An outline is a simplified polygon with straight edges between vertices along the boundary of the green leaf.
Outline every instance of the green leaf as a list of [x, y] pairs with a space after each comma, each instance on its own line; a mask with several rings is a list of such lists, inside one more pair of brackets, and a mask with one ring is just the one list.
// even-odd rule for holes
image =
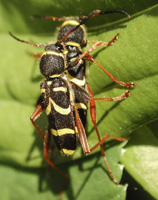
[[[156, 0], [144, 1], [138, 1], [134, 0], [128, 1], [93, 1], [95, 0], [80, 1], [74, 0], [56, 1], [48, 0], [44, 1], [24, 0], [23, 3], [17, 0], [7, 1], [1, 0], [0, 15], [0, 39], [1, 43], [0, 56], [1, 69], [0, 78], [1, 91], [0, 96], [1, 101], [0, 108], [1, 112], [0, 117], [1, 125], [0, 154], [0, 162], [4, 164], [0, 172], [2, 177], [0, 182], [2, 190], [1, 195], [1, 199], [20, 199], [28, 198], [28, 193], [35, 199], [57, 197], [62, 188], [59, 180], [61, 176], [52, 170], [51, 181], [46, 180], [46, 175], [43, 175], [44, 182], [48, 187], [42, 194], [38, 191], [39, 177], [45, 172], [38, 169], [33, 170], [28, 168], [42, 167], [47, 165], [43, 159], [43, 142], [29, 120], [30, 115], [34, 110], [34, 105], [40, 93], [39, 86], [41, 80], [41, 76], [38, 70], [38, 63], [26, 52], [40, 52], [44, 49], [38, 49], [16, 41], [7, 34], [9, 30], [18, 37], [22, 39], [36, 43], [47, 43], [51, 41], [56, 41], [56, 29], [62, 24], [59, 22], [54, 22], [42, 19], [30, 20], [30, 16], [34, 14], [59, 16], [71, 16], [86, 15], [96, 9], [106, 10], [121, 9], [126, 11], [131, 14], [131, 18], [127, 20], [124, 16], [117, 14], [112, 14], [91, 19], [86, 23], [88, 32], [87, 37], [90, 40], [95, 40], [110, 41], [117, 33], [121, 33], [117, 42], [106, 49], [102, 47], [92, 53], [95, 59], [114, 76], [119, 80], [126, 82], [133, 82], [137, 85], [131, 91], [131, 96], [125, 100], [120, 102], [97, 102], [97, 124], [102, 138], [107, 131], [110, 135], [121, 137], [127, 136], [134, 131], [158, 118], [158, 84], [157, 79], [158, 73], [157, 62], [158, 64], [157, 48], [158, 44], [157, 35], [158, 31], [157, 24], [157, 17], [158, 9]], [[55, 163], [62, 163], [58, 166], [71, 176], [71, 181], [66, 191], [63, 195], [63, 199], [121, 199], [125, 199], [126, 186], [115, 185], [110, 179], [105, 169], [105, 164], [99, 153], [87, 157], [83, 156], [81, 148], [78, 149], [73, 158], [63, 158], [55, 155]], [[92, 89], [96, 97], [113, 97], [121, 95], [126, 89], [112, 82], [111, 79], [93, 64], [91, 63], [88, 78], [88, 82]], [[110, 146], [111, 142], [107, 144], [107, 159], [114, 175], [118, 181], [121, 179], [122, 168], [116, 163], [121, 159], [123, 144], [118, 144]], [[149, 185], [142, 179], [136, 178], [136, 172], [127, 166], [128, 172], [151, 194], [153, 191], [153, 196], [158, 195], [152, 187], [153, 183], [149, 179]], [[90, 147], [97, 143], [97, 138], [89, 116], [86, 130]], [[44, 131], [47, 123], [45, 115], [37, 121], [40, 126]], [[144, 171], [141, 167], [145, 161], [140, 158], [139, 163], [140, 174], [144, 175]], [[136, 138], [132, 145], [137, 145], [137, 139], [135, 135], [143, 131], [141, 129], [130, 137]], [[153, 178], [155, 170], [146, 172], [146, 176]], [[151, 155], [149, 153], [145, 158], [148, 163]], [[153, 140], [149, 143], [154, 149], [155, 145]], [[136, 153], [131, 151], [131, 159]], [[14, 196], [8, 196], [6, 191], [8, 191]], [[153, 131], [145, 131], [147, 135]], [[136, 160], [130, 159], [136, 165]], [[152, 167], [156, 167], [152, 161]], [[7, 181], [6, 177], [11, 177]], [[126, 164], [124, 159], [121, 161]]]
[[[104, 165], [103, 159], [100, 158], [100, 154], [98, 154], [94, 156], [90, 156], [74, 161], [70, 162], [70, 164], [64, 164], [64, 166], [61, 165], [60, 168], [67, 172], [71, 178], [70, 183], [50, 168], [42, 169], [34, 169], [18, 168], [14, 169], [13, 167], [1, 166], [0, 168], [1, 174], [1, 178], [0, 185], [1, 189], [0, 198], [5, 200], [12, 199], [24, 199], [22, 200], [28, 199], [31, 195], [31, 198], [36, 200], [45, 199], [59, 199], [60, 195], [64, 199], [88, 199], [86, 200], [95, 199], [104, 199], [105, 196], [108, 199], [125, 199], [127, 186], [117, 185], [110, 180], [106, 171], [104, 171]], [[113, 147], [112, 152], [112, 160], [118, 152], [117, 150], [122, 147]], [[107, 157], [111, 156], [111, 150], [107, 152]], [[114, 169], [118, 167], [115, 166]]]
[[134, 132], [131, 139], [125, 149], [126, 151], [121, 160], [121, 162], [125, 165], [126, 169], [136, 180], [143, 188], [149, 192], [151, 196], [152, 196], [156, 199], [158, 196], [158, 190], [157, 192], [158, 184], [157, 182], [158, 178], [157, 172], [158, 166], [158, 138], [157, 134], [158, 126], [158, 122], [154, 122], [149, 125], [141, 128]]

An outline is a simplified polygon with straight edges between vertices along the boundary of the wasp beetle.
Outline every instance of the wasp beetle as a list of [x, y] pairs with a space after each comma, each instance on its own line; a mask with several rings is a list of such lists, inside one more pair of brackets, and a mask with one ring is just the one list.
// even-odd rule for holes
[[[68, 179], [68, 175], [61, 171], [53, 162], [49, 160], [49, 154], [51, 138], [52, 134], [57, 147], [62, 155], [71, 155], [75, 152], [76, 146], [76, 139], [79, 137], [84, 153], [87, 154], [95, 150], [99, 145], [101, 149], [101, 154], [104, 158], [106, 164], [111, 178], [116, 184], [117, 182], [113, 176], [110, 168], [106, 159], [102, 144], [106, 140], [110, 137], [123, 142], [126, 139], [112, 136], [107, 134], [101, 139], [96, 123], [96, 112], [95, 101], [113, 101], [125, 99], [131, 93], [127, 90], [122, 96], [111, 98], [102, 98], [98, 99], [94, 98], [91, 88], [86, 82], [86, 60], [91, 61], [98, 65], [113, 81], [121, 85], [129, 87], [135, 86], [133, 83], [125, 83], [116, 79], [93, 58], [90, 54], [93, 50], [102, 45], [107, 46], [111, 45], [116, 40], [118, 35], [115, 36], [114, 39], [107, 43], [99, 41], [90, 41], [84, 39], [85, 31], [84, 23], [90, 18], [101, 15], [114, 12], [124, 14], [129, 17], [129, 16], [126, 12], [117, 10], [113, 11], [102, 12], [99, 10], [95, 10], [87, 16], [80, 17], [79, 20], [71, 20], [65, 17], [61, 18], [46, 16], [42, 16], [45, 18], [50, 18], [54, 20], [64, 21], [58, 33], [58, 41], [54, 44], [44, 45], [46, 44], [39, 45], [19, 39], [10, 33], [13, 38], [19, 41], [38, 47], [45, 47], [44, 53], [38, 54], [34, 54], [35, 57], [40, 57], [40, 70], [42, 74], [47, 80], [41, 82], [41, 94], [37, 102], [35, 111], [31, 117], [31, 121], [44, 140], [44, 156], [47, 162], [62, 175]], [[98, 138], [99, 142], [90, 149], [88, 143], [85, 130], [88, 100], [90, 103], [90, 110], [91, 116]], [[43, 110], [45, 109], [48, 120], [48, 125], [45, 136], [35, 123], [35, 120], [39, 117]], [[83, 48], [87, 45], [88, 41], [95, 44], [87, 51], [83, 52]]]

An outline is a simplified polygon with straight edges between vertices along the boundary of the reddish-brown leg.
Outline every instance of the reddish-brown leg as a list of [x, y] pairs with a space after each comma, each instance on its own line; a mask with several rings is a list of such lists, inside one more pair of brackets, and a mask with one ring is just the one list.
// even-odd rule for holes
[[93, 57], [88, 54], [90, 53], [101, 45], [102, 45], [102, 42], [101, 41], [97, 41], [99, 42], [95, 42], [97, 43], [91, 47], [93, 48], [91, 48], [87, 51], [86, 51], [80, 56], [76, 59], [76, 63], [77, 62], [81, 61], [79, 60], [85, 57], [86, 59], [87, 60], [93, 62], [101, 68], [113, 81], [123, 86], [129, 87], [133, 87], [135, 84], [131, 82], [132, 83], [125, 83], [121, 81], [119, 81], [111, 74], [104, 68], [95, 60], [94, 59]]
[[41, 104], [38, 104], [36, 107], [35, 111], [34, 112], [31, 116], [30, 119], [32, 123], [43, 139], [44, 139], [44, 135], [38, 126], [36, 125], [35, 120], [41, 115], [43, 108]]
[[[109, 165], [106, 158], [102, 144], [106, 141], [109, 137], [114, 139], [116, 140], [123, 141], [127, 138], [119, 138], [112, 136], [108, 134], [106, 134], [103, 138], [102, 140], [100, 137], [99, 132], [97, 128], [96, 122], [94, 118], [94, 114], [92, 119], [95, 129], [96, 130], [99, 142], [90, 149], [89, 148], [89, 147], [86, 134], [80, 119], [76, 108], [74, 107], [76, 122], [77, 127], [78, 129], [79, 137], [83, 150], [85, 154], [88, 154], [95, 150], [99, 145], [101, 149], [101, 154], [103, 157], [108, 170], [110, 176], [113, 181], [114, 181], [117, 185], [118, 183], [115, 179], [113, 175]], [[92, 104], [91, 105], [92, 107]], [[94, 110], [94, 107], [93, 108]]]
[[83, 126], [81, 121], [77, 110], [75, 106], [74, 108], [76, 123], [78, 129], [79, 137], [83, 150], [85, 154], [88, 154], [95, 150], [98, 146], [101, 146], [107, 138], [107, 134], [104, 136], [102, 140], [100, 138], [100, 141], [90, 149], [89, 148], [88, 142], [84, 127]]
[[50, 144], [51, 140], [51, 133], [49, 129], [50, 128], [47, 128], [44, 139], [44, 157], [48, 164], [52, 167], [59, 173], [67, 179], [69, 179], [69, 176], [63, 172], [57, 167], [56, 166], [53, 162], [49, 160], [49, 153], [51, 146]]
[[[101, 144], [102, 140], [104, 139], [104, 141], [108, 139], [108, 138], [112, 138], [119, 141], [123, 141], [127, 139], [125, 138], [121, 138], [109, 135], [110, 134], [105, 134], [104, 138], [103, 139], [101, 140], [100, 136], [96, 123], [96, 111], [95, 100], [91, 89], [89, 85], [87, 85], [88, 89], [89, 92], [93, 99], [90, 102], [90, 110], [92, 122], [95, 128], [98, 138], [98, 139]], [[101, 150], [101, 154], [103, 157], [108, 170], [110, 176], [113, 181], [117, 184], [119, 183], [115, 180], [115, 179], [113, 175], [107, 160], [105, 155], [104, 150], [102, 145], [100, 145]], [[118, 98], [119, 97], [115, 98], [103, 98], [103, 102], [104, 100], [111, 101], [120, 100], [124, 98], [124, 95], [122, 95], [122, 96]], [[90, 150], [94, 150], [96, 148], [95, 146]]]
[[130, 95], [130, 91], [126, 91], [126, 92], [121, 95], [121, 96], [110, 98], [94, 98], [91, 100], [96, 101], [115, 101], [122, 100], [129, 96]]
[[113, 44], [118, 38], [119, 34], [119, 32], [111, 41], [107, 42], [98, 41], [86, 40], [82, 42], [86, 45], [87, 43], [91, 43], [96, 44], [99, 42], [100, 45], [99, 46], [101, 45], [105, 47], [106, 47]]
[[[89, 61], [93, 62], [101, 68], [113, 81], [123, 86], [129, 87], [133, 87], [135, 84], [131, 82], [132, 83], [125, 83], [121, 81], [119, 81], [111, 74], [104, 68], [91, 56], [88, 54], [90, 53], [100, 46], [103, 45], [103, 42], [99, 41], [94, 43], [96, 44], [94, 45], [93, 45], [90, 49], [86, 51], [76, 59], [76, 62], [79, 62], [82, 58], [86, 58]], [[115, 38], [109, 42], [109, 45], [113, 43], [116, 39]], [[117, 38], [117, 34], [115, 37]]]
[[54, 21], [64, 21], [70, 19], [67, 17], [61, 17], [61, 18], [53, 16], [49, 16], [37, 15], [32, 15], [31, 17], [32, 19], [37, 18], [51, 19]]
[[36, 58], [40, 58], [42, 54], [43, 53], [36, 53], [28, 52], [28, 54]]
[[50, 149], [54, 149], [53, 148], [50, 143], [51, 141], [51, 134], [49, 130], [47, 128], [45, 135], [43, 133], [37, 125], [36, 126], [35, 120], [41, 115], [43, 108], [41, 104], [38, 104], [36, 107], [36, 108], [34, 112], [30, 118], [30, 119], [32, 123], [39, 133], [44, 140], [44, 157], [48, 164], [52, 167], [59, 173], [66, 178], [69, 179], [69, 176], [63, 172], [57, 167], [54, 165], [52, 161], [50, 161], [48, 157], [49, 157], [49, 153]]
[[110, 176], [113, 181], [117, 184], [119, 183], [115, 180], [115, 179], [112, 173], [109, 165], [106, 158], [102, 144], [109, 138], [112, 138], [119, 141], [123, 141], [127, 139], [125, 138], [121, 138], [109, 135], [110, 134], [105, 134], [105, 135], [102, 140], [100, 137], [100, 136], [96, 123], [96, 112], [95, 101], [112, 101], [121, 100], [129, 96], [130, 92], [128, 91], [126, 92], [122, 95], [118, 97], [110, 98], [105, 98], [95, 99], [92, 92], [90, 87], [87, 85], [89, 92], [89, 96], [84, 90], [83, 92], [84, 96], [90, 101], [90, 108], [91, 118], [95, 128], [99, 142], [90, 149], [89, 148], [89, 147], [86, 134], [80, 119], [77, 111], [75, 107], [74, 107], [76, 122], [79, 134], [80, 141], [83, 148], [84, 153], [87, 154], [88, 154], [93, 151], [99, 146], [100, 146], [101, 150], [101, 154], [103, 157], [108, 170]]

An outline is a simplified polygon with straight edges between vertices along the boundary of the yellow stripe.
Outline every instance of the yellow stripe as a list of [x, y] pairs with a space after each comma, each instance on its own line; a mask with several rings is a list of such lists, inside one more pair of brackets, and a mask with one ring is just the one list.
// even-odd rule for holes
[[[60, 77], [62, 75], [60, 74], [55, 74], [50, 76], [49, 77], [49, 78], [53, 78]], [[51, 81], [51, 83], [52, 83], [52, 82]]]
[[64, 129], [57, 129], [59, 130], [51, 129], [51, 133], [55, 136], [62, 136], [68, 134], [75, 134], [75, 131], [72, 129], [66, 128], [62, 128]]
[[72, 25], [76, 26], [79, 25], [79, 22], [75, 20], [65, 20], [67, 21], [63, 22], [62, 27], [66, 25]]
[[68, 41], [66, 44], [66, 45], [78, 47], [80, 46], [80, 44], [72, 41]]
[[49, 103], [47, 107], [46, 108], [46, 114], [49, 115], [51, 111], [51, 104], [53, 104], [55, 110], [59, 113], [63, 115], [68, 115], [71, 111], [70, 106], [70, 104], [68, 108], [63, 108], [59, 106], [50, 98], [49, 99]]
[[75, 131], [78, 135], [78, 129], [76, 125], [75, 127]]
[[84, 103], [75, 103], [75, 107], [78, 109], [85, 109], [86, 111], [87, 107]]
[[[77, 64], [83, 64], [84, 62], [83, 58], [82, 60], [81, 58]], [[71, 62], [75, 61], [77, 57], [75, 57], [73, 58], [70, 59]]]
[[72, 76], [68, 73], [68, 72], [67, 70], [67, 75], [69, 80], [77, 85], [82, 86], [84, 86], [86, 82], [85, 78], [84, 76], [83, 80], [78, 79]]
[[65, 87], [57, 87], [52, 89], [54, 90], [52, 91], [57, 92], [61, 92], [59, 91], [64, 92], [66, 93], [67, 92], [67, 88]]
[[59, 56], [63, 58], [64, 58], [63, 54], [62, 53], [58, 53], [54, 51], [45, 51], [42, 55], [42, 56], [45, 55], [54, 55]]
[[72, 103], [73, 105], [74, 99], [74, 92], [70, 90], [70, 103]]
[[[79, 25], [79, 22], [75, 20], [67, 20], [62, 24], [61, 28], [62, 27], [66, 25], [72, 25], [76, 26]], [[85, 29], [83, 25], [80, 26], [80, 27], [83, 31], [84, 33], [85, 31]]]
[[53, 104], [55, 110], [59, 113], [63, 115], [68, 115], [71, 111], [71, 109], [70, 104], [68, 108], [63, 108], [59, 106], [50, 98], [49, 99], [50, 103]]
[[49, 102], [48, 106], [46, 108], [46, 115], [48, 116], [50, 114], [51, 110], [51, 103]]
[[48, 82], [46, 82], [48, 86], [49, 84], [49, 87], [52, 83], [52, 81], [47, 81]]
[[42, 88], [41, 91], [41, 93], [45, 93], [46, 89]]
[[62, 155], [68, 155], [66, 156], [74, 154], [75, 150], [61, 149], [60, 152]]
[[64, 55], [68, 54], [69, 51], [65, 49], [63, 52]]

